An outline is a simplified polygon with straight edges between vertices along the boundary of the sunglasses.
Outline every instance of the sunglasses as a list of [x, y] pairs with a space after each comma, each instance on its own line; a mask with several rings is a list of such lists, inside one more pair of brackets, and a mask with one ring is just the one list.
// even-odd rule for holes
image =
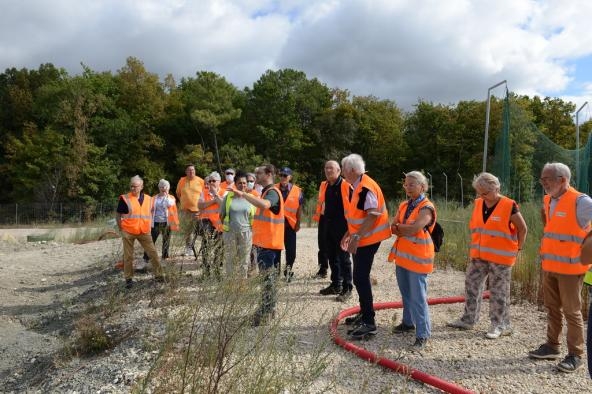
[[212, 183], [214, 183], [218, 181], [216, 180], [210, 180], [207, 182]]
[[226, 172], [225, 175], [234, 175], [234, 173], [230, 172]]
[[280, 177], [288, 177], [288, 174], [280, 174]]

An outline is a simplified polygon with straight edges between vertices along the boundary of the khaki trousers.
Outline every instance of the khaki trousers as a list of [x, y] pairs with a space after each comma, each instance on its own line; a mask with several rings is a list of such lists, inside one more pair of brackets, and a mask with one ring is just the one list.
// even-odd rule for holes
[[544, 272], [543, 277], [543, 285], [544, 303], [547, 308], [547, 344], [555, 350], [559, 350], [560, 346], [560, 337], [562, 333], [564, 316], [567, 323], [567, 340], [568, 354], [582, 357], [584, 350], [584, 326], [581, 308], [582, 303], [581, 294], [583, 283], [583, 275], [567, 275], [548, 272]]
[[162, 270], [159, 257], [155, 247], [150, 233], [140, 234], [136, 235], [122, 231], [122, 237], [124, 257], [123, 259], [124, 263], [124, 279], [132, 279], [134, 271], [133, 267], [134, 253], [134, 243], [136, 239], [140, 244], [149, 258], [152, 266], [153, 275], [156, 277], [162, 276]]

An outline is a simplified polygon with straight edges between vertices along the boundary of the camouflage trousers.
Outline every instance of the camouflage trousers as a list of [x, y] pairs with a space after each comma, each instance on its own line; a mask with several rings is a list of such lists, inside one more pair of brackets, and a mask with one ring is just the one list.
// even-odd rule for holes
[[511, 266], [493, 263], [478, 259], [472, 259], [467, 268], [465, 280], [465, 291], [466, 299], [462, 321], [468, 324], [473, 325], [478, 323], [482, 301], [482, 294], [484, 290], [486, 278], [489, 278], [490, 295], [489, 310], [489, 316], [491, 321], [491, 325], [495, 327], [510, 327], [510, 317], [509, 313], [510, 301]]

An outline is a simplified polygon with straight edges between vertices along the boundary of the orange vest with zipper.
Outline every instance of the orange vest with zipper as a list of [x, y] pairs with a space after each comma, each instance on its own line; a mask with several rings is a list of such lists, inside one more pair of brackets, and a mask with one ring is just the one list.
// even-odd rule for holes
[[413, 272], [424, 274], [428, 274], [433, 272], [433, 265], [435, 254], [434, 245], [430, 235], [436, 222], [436, 211], [432, 202], [426, 196], [413, 210], [406, 221], [403, 221], [409, 201], [405, 201], [400, 204], [398, 211], [399, 216], [396, 222], [400, 223], [411, 224], [415, 223], [419, 215], [421, 209], [425, 207], [432, 207], [433, 221], [429, 230], [424, 228], [410, 236], [399, 236], [395, 241], [388, 257], [388, 261], [393, 261], [399, 266]]
[[483, 222], [483, 206], [484, 202], [482, 198], [476, 198], [475, 204], [469, 226], [471, 233], [470, 258], [484, 260], [490, 262], [504, 265], [513, 266], [515, 262], [518, 251], [518, 242], [517, 231], [515, 227], [510, 221], [514, 200], [502, 195], [494, 210], [489, 217], [486, 223]]
[[323, 209], [325, 200], [325, 195], [327, 187], [328, 181], [327, 182], [326, 180], [321, 182], [319, 189], [315, 211], [312, 218], [314, 221], [318, 222], [320, 221], [320, 217], [323, 213]]
[[[223, 225], [219, 213], [220, 207], [218, 202], [214, 200], [214, 197], [208, 192], [203, 195], [205, 202], [211, 201], [215, 201], [214, 204], [208, 206], [200, 211], [200, 217], [202, 220], [207, 219], [209, 220], [217, 231], [222, 232], [223, 230]], [[224, 193], [224, 190], [220, 189], [220, 193]]]
[[550, 204], [551, 198], [548, 194], [544, 196], [544, 206], [546, 218], [546, 222], [541, 243], [540, 252], [542, 267], [544, 271], [570, 275], [580, 275], [585, 273], [589, 269], [590, 265], [584, 265], [580, 264], [580, 255], [581, 245], [588, 232], [590, 231], [590, 224], [589, 222], [584, 230], [579, 226], [576, 214], [576, 200], [581, 194], [571, 186], [559, 199], [551, 216], [550, 211]]
[[[297, 221], [297, 212], [300, 206], [301, 188], [293, 184], [284, 202], [284, 212], [285, 218], [288, 223], [292, 229], [296, 229], [295, 228]], [[274, 186], [280, 191], [280, 185], [279, 183]], [[282, 197], [281, 192], [279, 197]]]
[[[168, 217], [167, 218], [167, 223], [172, 231], [179, 231], [179, 223], [178, 212], [174, 196], [170, 195], [167, 197], [173, 201], [173, 205], [167, 208]], [[155, 205], [156, 201], [156, 197], [152, 197], [151, 200], [152, 222], [154, 222]]]
[[359, 247], [371, 245], [387, 239], [391, 236], [387, 207], [381, 190], [377, 183], [364, 173], [359, 183], [353, 192], [351, 200], [344, 208], [345, 216], [347, 220], [349, 234], [353, 234], [357, 233], [368, 214], [362, 209], [358, 209], [359, 195], [363, 188], [370, 190], [377, 197], [378, 205], [377, 210], [380, 214], [369, 231], [360, 238], [358, 242]]
[[273, 189], [278, 193], [280, 210], [276, 216], [270, 209], [266, 209], [258, 208], [254, 217], [252, 226], [253, 232], [253, 245], [263, 248], [269, 249], [280, 250], [284, 250], [284, 203], [280, 191], [275, 187], [271, 187], [262, 194], [261, 198], [265, 198], [266, 194]]
[[150, 233], [152, 220], [151, 205], [152, 205], [150, 196], [144, 193], [144, 199], [142, 205], [139, 204], [138, 198], [130, 193], [120, 196], [127, 205], [128, 209], [128, 214], [121, 214], [121, 229], [130, 234], [137, 235]]

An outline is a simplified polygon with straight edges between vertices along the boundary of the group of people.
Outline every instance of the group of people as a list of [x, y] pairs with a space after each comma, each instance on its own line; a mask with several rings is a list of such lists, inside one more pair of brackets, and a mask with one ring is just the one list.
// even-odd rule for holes
[[[364, 159], [358, 154], [350, 154], [338, 162], [330, 159], [324, 166], [326, 180], [320, 184], [314, 219], [318, 224], [318, 278], [326, 278], [330, 269], [330, 285], [320, 290], [321, 295], [335, 295], [338, 301], [350, 300], [355, 286], [360, 307], [360, 313], [345, 320], [348, 335], [356, 340], [377, 334], [370, 272], [381, 242], [396, 236], [387, 259], [395, 264], [396, 276], [403, 303], [402, 321], [392, 330], [396, 334], [415, 332], [414, 350], [425, 350], [432, 331], [427, 298], [428, 275], [434, 270], [435, 249], [431, 234], [437, 220], [437, 210], [426, 194], [429, 182], [419, 170], [406, 173], [403, 185], [406, 196], [391, 221], [381, 188], [366, 172]], [[300, 227], [304, 198], [301, 188], [291, 183], [292, 171], [288, 168], [279, 169], [280, 183], [274, 184], [277, 168], [267, 163], [249, 174], [227, 169], [225, 184], [220, 183], [220, 175], [214, 171], [206, 178], [207, 185], [196, 175], [194, 166], [188, 166], [177, 187], [181, 215], [196, 224], [186, 236], [187, 254], [195, 254], [194, 241], [199, 228], [205, 243], [223, 238], [227, 274], [246, 277], [250, 265], [251, 245], [256, 252], [256, 261], [263, 279], [261, 304], [253, 320], [256, 326], [275, 316], [276, 280], [279, 273], [281, 250], [286, 249], [286, 266], [283, 272], [288, 281], [292, 278], [296, 247], [296, 234]], [[543, 278], [544, 303], [547, 309], [547, 337], [545, 343], [528, 355], [536, 359], [559, 359], [563, 318], [567, 321], [567, 354], [557, 366], [563, 372], [574, 372], [583, 365], [584, 339], [581, 292], [585, 275], [592, 263], [592, 237], [588, 237], [592, 215], [592, 198], [570, 186], [571, 170], [563, 163], [547, 163], [542, 170], [540, 182], [546, 193], [541, 214], [544, 226], [540, 255]], [[450, 327], [465, 330], [472, 329], [478, 321], [485, 282], [489, 279], [490, 295], [489, 314], [491, 325], [484, 337], [494, 339], [513, 333], [509, 315], [511, 271], [525, 243], [528, 230], [517, 203], [502, 194], [499, 179], [486, 171], [475, 177], [472, 184], [477, 196], [469, 225], [471, 237], [468, 265], [465, 280], [466, 299], [462, 316], [448, 323]], [[152, 198], [142, 193], [142, 179], [136, 176], [131, 179], [130, 193], [120, 197], [117, 221], [123, 235], [125, 284], [131, 286], [133, 250], [133, 241], [138, 238], [152, 264], [156, 281], [163, 278], [154, 242], [158, 234], [163, 234], [163, 257], [167, 257], [171, 229], [178, 225], [175, 199], [168, 194], [168, 182], [160, 180], [160, 194]], [[219, 264], [209, 265], [204, 257], [204, 270]]]

